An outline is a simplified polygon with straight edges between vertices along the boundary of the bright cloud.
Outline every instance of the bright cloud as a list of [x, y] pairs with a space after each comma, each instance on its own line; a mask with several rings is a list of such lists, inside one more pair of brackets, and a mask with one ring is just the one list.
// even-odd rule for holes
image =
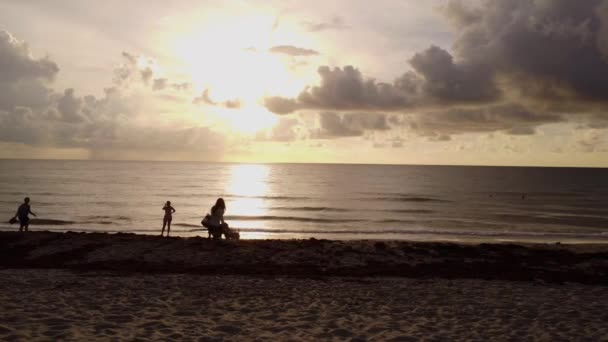
[[[68, 154], [60, 151], [84, 151], [81, 157], [258, 161], [519, 164], [607, 166], [608, 91], [608, 0], [592, 0], [575, 3], [569, 0], [533, 1], [476, 1], [436, 0], [428, 2], [387, 0], [370, 3], [358, 0], [285, 5], [282, 1], [204, 3], [186, 0], [169, 4], [134, 1], [110, 7], [69, 0], [53, 2], [0, 3], [0, 66], [0, 156], [14, 156], [16, 149], [51, 158]], [[118, 20], [118, 10], [139, 13], [127, 26]]]

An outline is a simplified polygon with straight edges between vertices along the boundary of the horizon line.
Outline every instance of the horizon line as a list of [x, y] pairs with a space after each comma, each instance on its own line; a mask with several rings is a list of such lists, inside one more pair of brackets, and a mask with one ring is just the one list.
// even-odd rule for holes
[[297, 165], [301, 164], [336, 165], [379, 166], [415, 166], [458, 167], [478, 167], [523, 168], [561, 168], [584, 169], [608, 169], [608, 166], [568, 166], [546, 165], [527, 165], [475, 164], [420, 164], [404, 163], [400, 164], [390, 163], [359, 163], [337, 162], [260, 162], [244, 161], [240, 162], [236, 161], [215, 161], [193, 160], [161, 160], [139, 159], [87, 159], [55, 158], [0, 158], [3, 161], [61, 161], [84, 162], [147, 162], [170, 163], [197, 163], [220, 164], [269, 165]]

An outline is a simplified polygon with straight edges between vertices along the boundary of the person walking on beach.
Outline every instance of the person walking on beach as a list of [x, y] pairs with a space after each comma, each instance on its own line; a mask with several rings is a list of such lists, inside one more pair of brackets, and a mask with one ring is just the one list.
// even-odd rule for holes
[[168, 237], [170, 233], [170, 229], [172, 218], [172, 214], [176, 212], [176, 210], [171, 206], [171, 202], [169, 201], [168, 200], [162, 209], [166, 212], [165, 213], [163, 220], [163, 225], [161, 233], [161, 236], [163, 236], [165, 228], [166, 225], [167, 227], [167, 237]]
[[25, 197], [24, 199], [24, 203], [19, 206], [15, 215], [14, 218], [18, 218], [20, 225], [19, 233], [24, 231], [27, 232], [29, 227], [29, 214], [31, 214], [36, 217], [36, 214], [31, 211], [31, 207], [29, 203], [30, 202], [30, 198], [29, 197]]

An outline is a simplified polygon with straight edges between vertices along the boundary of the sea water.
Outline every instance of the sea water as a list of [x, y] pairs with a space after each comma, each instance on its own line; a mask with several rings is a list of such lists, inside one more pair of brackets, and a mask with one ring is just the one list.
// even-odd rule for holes
[[32, 209], [38, 216], [31, 226], [31, 230], [124, 232], [146, 234], [161, 234], [164, 202], [170, 201], [176, 210], [170, 234], [177, 236], [207, 236], [199, 223], [218, 197], [224, 198], [227, 206], [226, 219], [231, 227], [239, 229], [243, 238], [395, 239], [477, 241], [608, 242], [608, 169], [435, 166], [305, 164], [241, 164], [186, 162], [77, 161], [0, 160], [0, 230], [17, 230], [18, 226], [7, 223], [25, 196], [30, 196]]

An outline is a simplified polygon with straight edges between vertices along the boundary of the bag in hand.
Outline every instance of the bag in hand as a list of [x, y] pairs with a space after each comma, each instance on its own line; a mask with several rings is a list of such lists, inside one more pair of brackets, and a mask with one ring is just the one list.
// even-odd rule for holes
[[208, 213], [203, 219], [201, 222], [201, 225], [206, 228], [210, 228], [209, 226], [209, 222], [210, 216]]
[[14, 224], [18, 221], [16, 217], [12, 217], [9, 221], [10, 224]]

